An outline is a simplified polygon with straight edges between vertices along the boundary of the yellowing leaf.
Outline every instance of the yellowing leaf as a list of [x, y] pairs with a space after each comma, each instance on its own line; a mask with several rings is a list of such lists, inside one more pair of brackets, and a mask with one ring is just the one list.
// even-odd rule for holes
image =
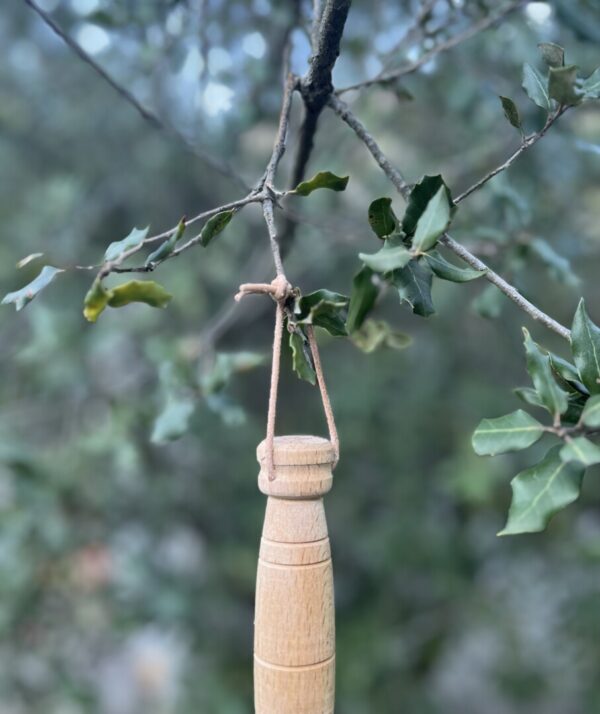
[[145, 281], [133, 280], [115, 287], [109, 292], [108, 303], [109, 307], [118, 308], [127, 305], [133, 302], [142, 302], [156, 308], [165, 308], [173, 296], [165, 290], [161, 285], [153, 281]]
[[83, 312], [85, 319], [91, 322], [95, 322], [107, 306], [110, 295], [110, 291], [106, 290], [101, 281], [97, 277], [84, 298], [84, 308]]

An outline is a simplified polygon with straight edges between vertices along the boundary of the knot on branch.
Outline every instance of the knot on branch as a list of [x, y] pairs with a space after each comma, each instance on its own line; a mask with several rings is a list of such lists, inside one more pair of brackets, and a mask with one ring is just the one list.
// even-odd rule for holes
[[248, 283], [239, 285], [239, 290], [234, 299], [238, 302], [247, 295], [252, 294], [269, 294], [277, 302], [281, 304], [285, 303], [290, 296], [295, 292], [292, 286], [284, 275], [279, 275], [270, 283]]

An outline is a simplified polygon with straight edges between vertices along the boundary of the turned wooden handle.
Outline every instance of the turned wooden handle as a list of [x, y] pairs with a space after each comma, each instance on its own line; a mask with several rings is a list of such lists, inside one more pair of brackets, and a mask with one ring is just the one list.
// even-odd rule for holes
[[[335, 459], [334, 448], [328, 440], [311, 436], [289, 436], [275, 438], [274, 461], [276, 478], [270, 482], [265, 467], [259, 473], [259, 489], [268, 496], [258, 564], [256, 592], [254, 654], [255, 714], [333, 714], [335, 683], [335, 628], [332, 567], [329, 540], [322, 496], [330, 490], [332, 483], [332, 465]], [[265, 441], [258, 446], [258, 462], [265, 465]]]

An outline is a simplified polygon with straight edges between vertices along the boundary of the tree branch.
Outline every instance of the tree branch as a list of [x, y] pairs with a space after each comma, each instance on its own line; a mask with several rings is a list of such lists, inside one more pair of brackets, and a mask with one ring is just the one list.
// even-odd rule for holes
[[336, 94], [340, 95], [349, 91], [358, 90], [378, 84], [384, 84], [415, 72], [438, 55], [456, 46], [498, 23], [509, 14], [526, 4], [526, 0], [514, 0], [496, 12], [488, 15], [461, 32], [436, 45], [416, 60], [402, 66], [396, 70], [382, 73], [373, 78], [337, 90]]
[[[533, 319], [543, 324], [565, 339], [570, 339], [570, 331], [521, 295], [518, 291], [503, 278], [449, 235], [445, 233], [438, 241], [476, 270], [485, 271], [485, 278], [499, 289]], [[358, 119], [354, 116], [345, 103], [333, 95], [329, 100], [329, 105], [340, 118], [350, 126], [361, 141], [365, 144], [375, 160], [403, 197], [407, 198], [410, 192], [410, 188], [402, 175], [388, 160], [377, 143]]]
[[232, 180], [246, 191], [251, 189], [239, 174], [225, 160], [217, 159], [191, 141], [190, 139], [173, 127], [165, 122], [157, 115], [145, 106], [128, 90], [120, 84], [103, 68], [69, 35], [56, 23], [50, 15], [33, 0], [23, 0], [64, 43], [85, 63], [89, 66], [127, 102], [153, 127], [181, 143], [184, 147], [222, 175]]

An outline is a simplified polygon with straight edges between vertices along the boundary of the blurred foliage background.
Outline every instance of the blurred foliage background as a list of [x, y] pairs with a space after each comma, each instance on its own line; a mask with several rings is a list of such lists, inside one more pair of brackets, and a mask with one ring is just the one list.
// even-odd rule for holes
[[[166, 312], [138, 306], [105, 313], [95, 326], [84, 322], [80, 307], [92, 275], [82, 271], [66, 273], [19, 315], [6, 306], [0, 319], [0, 714], [245, 714], [252, 711], [251, 664], [254, 575], [264, 502], [256, 487], [255, 449], [265, 429], [268, 369], [256, 354], [269, 355], [273, 315], [270, 301], [256, 296], [232, 312], [232, 297], [240, 282], [270, 278], [272, 269], [259, 208], [247, 207], [216, 243], [161, 266], [158, 278], [175, 296]], [[469, 434], [482, 416], [497, 416], [520, 406], [510, 389], [527, 381], [519, 327], [528, 321], [509, 301], [476, 283], [435, 285], [436, 317], [417, 319], [390, 294], [378, 312], [415, 339], [410, 349], [363, 355], [348, 341], [319, 336], [343, 446], [334, 488], [327, 501], [336, 575], [339, 713], [582, 714], [600, 709], [600, 487], [590, 473], [582, 498], [539, 536], [497, 539], [509, 499], [509, 479], [533, 457], [518, 455], [487, 461], [472, 454]], [[108, 243], [125, 236], [134, 225], [164, 230], [180, 219], [241, 196], [240, 187], [145, 121], [57, 38], [23, 2], [5, 3], [0, 14], [0, 226], [0, 284], [4, 294], [35, 276], [39, 263], [16, 271], [15, 262], [38, 250], [53, 265], [97, 263]], [[266, 0], [44, 0], [43, 7], [120, 83], [193, 142], [227, 161], [251, 184], [260, 176], [270, 153], [280, 100], [280, 46], [292, 11], [289, 3]], [[497, 94], [515, 98], [531, 131], [542, 118], [520, 88], [522, 62], [538, 63], [537, 42], [559, 41], [587, 74], [599, 64], [600, 8], [595, 0], [530, 2], [499, 26], [479, 34], [406, 78], [403, 93], [376, 88], [346, 98], [411, 180], [440, 171], [456, 193], [504, 159], [519, 141], [503, 116]], [[459, 208], [454, 236], [478, 251], [546, 311], [568, 325], [581, 293], [599, 322], [600, 114], [590, 104], [566, 115], [540, 144]], [[371, 199], [395, 194], [347, 127], [326, 111], [308, 173], [325, 169], [352, 176], [346, 194], [320, 194], [288, 205], [302, 218], [286, 264], [288, 276], [306, 291], [324, 286], [348, 294], [359, 251], [376, 250], [365, 212]], [[418, 2], [355, 1], [334, 78], [340, 87], [419, 55], [436, 37], [393, 51], [418, 9]], [[318, 394], [292, 375], [287, 355], [280, 400], [279, 433], [325, 433]], [[442, 38], [476, 21], [495, 3], [439, 1], [433, 23]], [[293, 69], [303, 74], [310, 49], [305, 31], [294, 31]], [[530, 248], [539, 237], [572, 263], [572, 270]], [[536, 340], [565, 354], [559, 339], [531, 323]], [[181, 439], [159, 444], [178, 430], [178, 420], [189, 425]], [[167, 405], [176, 411], [168, 423], [155, 422]], [[287, 156], [279, 180], [282, 187], [291, 162]]]

